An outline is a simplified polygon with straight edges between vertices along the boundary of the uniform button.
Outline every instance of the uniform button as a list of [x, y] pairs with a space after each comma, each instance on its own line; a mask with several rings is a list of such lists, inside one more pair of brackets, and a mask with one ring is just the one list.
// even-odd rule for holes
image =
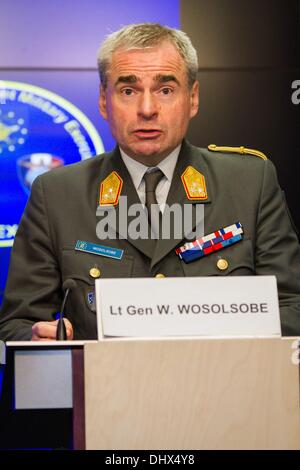
[[217, 268], [222, 271], [226, 270], [228, 268], [229, 264], [227, 260], [225, 259], [219, 259], [217, 262]]
[[96, 267], [94, 267], [90, 269], [89, 273], [92, 278], [96, 278], [95, 279], [100, 277], [101, 273], [100, 269]]
[[167, 276], [163, 275], [165, 274], [159, 273], [155, 275], [155, 279], [156, 278], [160, 279], [158, 278], [164, 278]]

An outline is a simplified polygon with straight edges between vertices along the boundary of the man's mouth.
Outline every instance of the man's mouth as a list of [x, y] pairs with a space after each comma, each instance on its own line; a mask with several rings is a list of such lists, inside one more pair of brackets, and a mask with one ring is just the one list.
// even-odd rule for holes
[[159, 129], [146, 129], [140, 128], [142, 129], [138, 129], [133, 132], [138, 138], [143, 139], [154, 139], [158, 137], [162, 134], [162, 131]]

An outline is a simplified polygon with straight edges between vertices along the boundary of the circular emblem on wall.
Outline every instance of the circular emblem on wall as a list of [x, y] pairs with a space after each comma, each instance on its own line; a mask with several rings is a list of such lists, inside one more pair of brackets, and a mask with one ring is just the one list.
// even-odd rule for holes
[[96, 129], [90, 120], [74, 105], [62, 97], [43, 88], [20, 82], [6, 81], [0, 81], [0, 248], [12, 246], [16, 230], [30, 191], [31, 186], [35, 178], [45, 172], [57, 167], [92, 157], [104, 151], [102, 141]]

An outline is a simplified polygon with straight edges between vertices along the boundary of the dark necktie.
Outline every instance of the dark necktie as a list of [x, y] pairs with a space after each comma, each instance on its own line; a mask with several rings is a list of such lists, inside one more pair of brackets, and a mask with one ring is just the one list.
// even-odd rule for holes
[[[159, 209], [155, 193], [158, 184], [164, 175], [160, 169], [156, 169], [156, 170], [144, 173], [145, 187], [145, 205], [147, 209], [148, 213], [148, 221], [155, 238], [159, 238], [160, 228], [159, 230], [160, 225], [161, 213]], [[152, 213], [152, 218], [150, 217]]]

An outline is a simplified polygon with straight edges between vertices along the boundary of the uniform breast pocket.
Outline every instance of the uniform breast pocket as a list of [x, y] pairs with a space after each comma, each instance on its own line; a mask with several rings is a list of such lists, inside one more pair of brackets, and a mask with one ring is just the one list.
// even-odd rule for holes
[[230, 275], [243, 276], [241, 275], [249, 276], [255, 274], [254, 257], [251, 240], [245, 239], [238, 243], [211, 254], [187, 264], [182, 261], [184, 272], [186, 276], [223, 276]]
[[105, 278], [132, 277], [133, 265], [134, 260], [132, 256], [124, 254], [121, 260], [118, 260], [97, 255], [85, 252], [77, 251], [73, 248], [65, 247], [62, 251], [62, 266], [61, 266], [63, 281], [68, 278], [72, 278], [84, 281], [90, 284], [94, 284], [94, 280], [98, 277]]

